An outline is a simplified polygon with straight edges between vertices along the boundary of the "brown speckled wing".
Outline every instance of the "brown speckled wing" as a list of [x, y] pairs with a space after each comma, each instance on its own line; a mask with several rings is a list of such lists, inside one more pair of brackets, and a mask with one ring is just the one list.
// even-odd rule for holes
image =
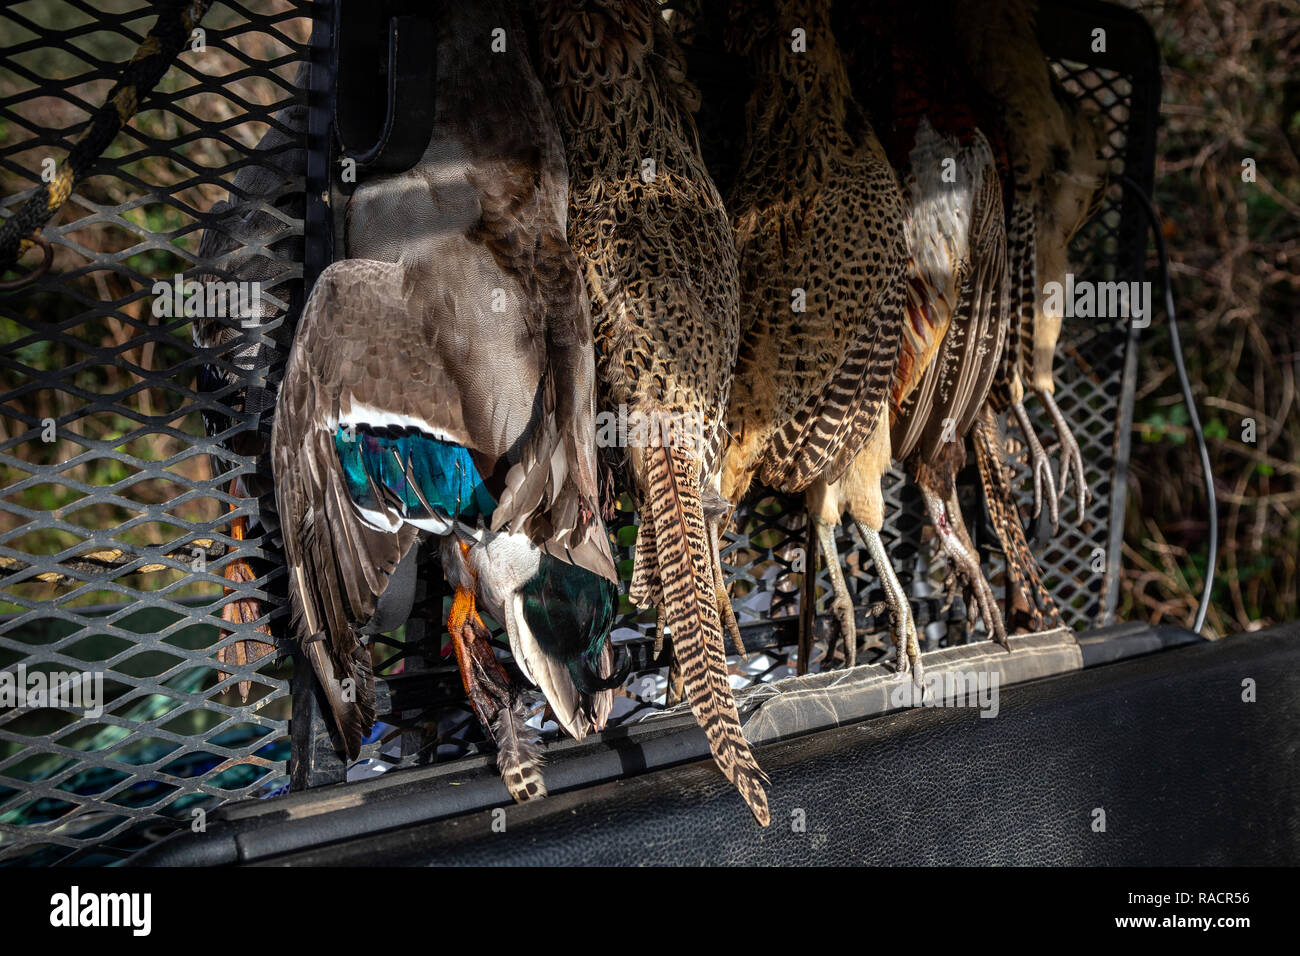
[[938, 352], [919, 384], [896, 414], [892, 429], [893, 455], [902, 460], [919, 451], [931, 463], [946, 442], [962, 442], [989, 393], [995, 379], [1003, 372], [1004, 343], [1011, 320], [1006, 235], [1000, 186], [995, 167], [986, 165], [984, 179], [972, 205], [971, 238], [971, 268], [963, 283], [957, 307]]
[[[377, 314], [375, 310], [404, 311], [396, 265], [347, 261], [334, 264], [322, 275], [306, 307], [281, 389], [272, 437], [277, 502], [288, 568], [293, 627], [327, 697], [349, 757], [355, 757], [375, 718], [373, 680], [367, 648], [360, 641], [358, 628], [370, 618], [391, 574], [419, 533], [410, 525], [391, 535], [365, 526], [349, 500], [333, 441], [341, 396], [353, 393], [356, 384], [367, 380], [368, 337], [331, 334], [349, 326], [352, 316]], [[387, 373], [374, 382], [381, 392], [392, 377]]]

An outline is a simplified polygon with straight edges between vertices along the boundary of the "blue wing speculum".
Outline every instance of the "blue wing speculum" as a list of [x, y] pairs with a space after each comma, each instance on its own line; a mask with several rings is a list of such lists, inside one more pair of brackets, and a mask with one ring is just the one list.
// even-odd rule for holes
[[447, 519], [467, 520], [490, 519], [497, 503], [487, 488], [467, 448], [412, 429], [377, 428], [358, 424], [352, 427], [340, 426], [335, 430], [334, 443], [350, 498], [363, 513], [386, 511], [414, 524], [425, 522], [443, 523]]

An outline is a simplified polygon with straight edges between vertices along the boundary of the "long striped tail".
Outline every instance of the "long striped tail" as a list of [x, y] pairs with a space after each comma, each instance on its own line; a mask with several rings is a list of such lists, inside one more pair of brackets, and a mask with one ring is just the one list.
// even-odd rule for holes
[[771, 819], [764, 785], [770, 782], [755, 760], [744, 737], [728, 678], [723, 635], [716, 603], [709, 538], [701, 504], [699, 462], [678, 448], [653, 447], [647, 450], [645, 488], [655, 540], [664, 607], [672, 637], [675, 658], [679, 663], [690, 708], [707, 736], [714, 760], [727, 778], [735, 785], [759, 822], [766, 827]]
[[1035, 605], [1021, 609], [1028, 615], [1032, 629], [1065, 627], [1064, 621], [1054, 600], [1042, 581], [1022, 526], [1022, 520], [1002, 457], [1001, 442], [993, 409], [986, 403], [975, 423], [973, 433], [977, 463], [988, 511], [1006, 559], [1009, 581], [1026, 602], [1033, 601]]

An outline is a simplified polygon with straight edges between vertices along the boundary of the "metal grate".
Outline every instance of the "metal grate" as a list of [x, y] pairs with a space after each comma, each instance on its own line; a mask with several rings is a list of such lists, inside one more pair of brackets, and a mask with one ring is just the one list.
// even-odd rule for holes
[[[0, 667], [103, 673], [106, 707], [101, 718], [50, 708], [0, 711], [0, 861], [113, 862], [192, 819], [192, 811], [235, 799], [273, 795], [286, 785], [305, 786], [472, 754], [484, 743], [442, 643], [447, 596], [433, 554], [425, 555], [415, 613], [402, 632], [374, 638], [382, 721], [350, 769], [333, 753], [308, 675], [292, 679], [290, 661], [268, 658], [219, 678], [215, 651], [252, 632], [250, 625], [219, 641], [220, 607], [243, 595], [259, 597], [277, 635], [284, 626], [283, 576], [275, 556], [273, 501], [235, 498], [231, 478], [265, 476], [265, 462], [229, 450], [259, 425], [234, 409], [236, 389], [196, 392], [195, 373], [207, 361], [232, 367], [232, 350], [214, 356], [191, 345], [188, 319], [151, 317], [152, 285], [156, 278], [248, 275], [250, 257], [258, 260], [267, 315], [238, 339], [269, 343], [271, 362], [250, 381], [275, 383], [303, 290], [329, 256], [329, 57], [333, 3], [279, 0], [266, 13], [219, 3], [205, 21], [207, 52], [185, 52], [131, 131], [123, 135], [47, 232], [59, 251], [54, 271], [30, 291], [0, 298], [4, 378], [0, 396]], [[78, 0], [44, 0], [0, 13], [6, 34], [18, 36], [0, 73], [0, 192], [11, 211], [47, 153], [59, 157], [152, 21], [147, 3], [128, 0], [94, 9]], [[1075, 427], [1094, 496], [1081, 529], [1067, 506], [1061, 535], [1038, 550], [1051, 590], [1076, 628], [1108, 623], [1115, 604], [1136, 351], [1131, 328], [1067, 323], [1058, 365], [1058, 402]], [[1141, 18], [1111, 5], [1068, 0], [1045, 6], [1039, 32], [1070, 90], [1093, 101], [1105, 115], [1113, 168], [1151, 184], [1158, 83], [1154, 46]], [[801, 504], [761, 490], [744, 503], [722, 555], [751, 657], [731, 659], [734, 687], [790, 674], [807, 533]], [[969, 640], [960, 598], [946, 607], [917, 494], [897, 471], [886, 479], [886, 540], [930, 647]], [[1139, 216], [1113, 184], [1099, 216], [1077, 241], [1076, 271], [1090, 278], [1140, 279], [1145, 243]], [[663, 707], [667, 672], [652, 656], [653, 612], [635, 613], [626, 600], [615, 635], [634, 659], [633, 675], [615, 705], [614, 724]], [[845, 533], [839, 542], [863, 635], [877, 640], [866, 662], [886, 655], [886, 624], [865, 609], [883, 598], [862, 545]], [[213, 214], [241, 170], [256, 165], [284, 171], [272, 193], [233, 195], [231, 212]], [[629, 578], [636, 519], [624, 498], [614, 527], [623, 574]], [[235, 557], [251, 558], [260, 576], [228, 595], [220, 570]], [[280, 224], [250, 248], [235, 219], [258, 210]], [[205, 436], [200, 412], [231, 415], [222, 444]], [[230, 507], [258, 522], [244, 543], [228, 536]], [[817, 629], [831, 633], [825, 571], [819, 579]], [[230, 235], [227, 249], [200, 257], [202, 230]], [[269, 153], [254, 148], [268, 128], [290, 137]], [[1090, 53], [1091, 30], [1107, 29], [1109, 54]], [[254, 682], [247, 707], [234, 689], [240, 678]], [[314, 65], [310, 84], [294, 74], [309, 55]], [[986, 564], [998, 585], [1001, 559], [989, 550]], [[273, 116], [292, 105], [305, 109], [291, 123]], [[48, 418], [54, 418], [56, 442], [40, 440]], [[1021, 455], [1023, 507], [1030, 495], [1022, 448]]]
[[[29, 863], [111, 862], [144, 844], [141, 823], [193, 819], [194, 810], [261, 793], [284, 782], [289, 694], [285, 666], [268, 658], [221, 679], [213, 667], [221, 607], [240, 594], [261, 597], [274, 621], [280, 618], [276, 563], [266, 558], [264, 531], [241, 543], [228, 536], [228, 510], [256, 517], [259, 504], [230, 495], [229, 480], [253, 473], [256, 461], [206, 437], [201, 413], [229, 415], [227, 439], [250, 424], [230, 406], [234, 391], [197, 392], [197, 371], [206, 362], [232, 367], [230, 354], [207, 354], [192, 345], [189, 318], [156, 316], [154, 281], [226, 274], [233, 256], [199, 256], [201, 232], [234, 232], [233, 220], [212, 212], [240, 171], [260, 162], [282, 162], [291, 142], [267, 157], [253, 151], [277, 112], [302, 100], [291, 79], [305, 52], [309, 3], [280, 0], [272, 3], [219, 4], [204, 21], [203, 48], [184, 51], [129, 129], [114, 143], [45, 234], [58, 250], [53, 272], [28, 290], [0, 297], [3, 380], [0, 401], [0, 667], [10, 673], [87, 672], [102, 679], [103, 714], [32, 705], [0, 711], [0, 859]], [[62, 158], [158, 14], [143, 0], [91, 4], [77, 0], [41, 0], [0, 10], [7, 51], [0, 72], [0, 193], [10, 214], [49, 158]], [[302, 180], [286, 179], [258, 203], [281, 224], [263, 251], [263, 301], [278, 316], [301, 291], [301, 221], [280, 207], [302, 199]], [[261, 575], [226, 597], [222, 569], [236, 556], [252, 559]], [[280, 318], [241, 332], [275, 340]], [[234, 688], [239, 677], [253, 681], [246, 707]]]

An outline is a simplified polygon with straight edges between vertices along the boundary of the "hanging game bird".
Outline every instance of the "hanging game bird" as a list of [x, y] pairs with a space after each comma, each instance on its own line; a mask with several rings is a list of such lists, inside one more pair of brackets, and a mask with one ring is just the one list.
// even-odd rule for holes
[[[992, 635], [1005, 641], [1001, 618], [955, 502], [955, 476], [964, 456], [964, 438], [985, 398], [1005, 327], [1005, 237], [1002, 180], [978, 103], [972, 103], [968, 78], [955, 69], [944, 30], [916, 7], [883, 4], [867, 8], [836, 8], [836, 35], [849, 38], [846, 48], [854, 92], [862, 98], [881, 132], [887, 154], [902, 183], [906, 281], [904, 331], [895, 374], [889, 388], [889, 411], [840, 481], [814, 483], [807, 500], [828, 567], [842, 634], [852, 637], [853, 610], [829, 528], [846, 510], [858, 528], [877, 567], [889, 565], [881, 535], [884, 505], [880, 482], [892, 454], [903, 461], [921, 490], [940, 542], [959, 575], [968, 583]], [[908, 600], [895, 576], [881, 575], [895, 630], [905, 620], [911, 644], [916, 641]], [[846, 662], [852, 667], [855, 656], [850, 646]]]
[[[1065, 125], [1070, 145], [1053, 144], [1051, 164], [1034, 195], [1035, 276], [1033, 301], [1013, 310], [1005, 352], [1017, 348], [1019, 360], [1001, 363], [1000, 372], [1004, 377], [1013, 365], [1029, 371], [1031, 388], [1043, 399], [1063, 444], [1063, 468], [1073, 469], [1078, 477], [1078, 520], [1082, 522], [1087, 498], [1079, 449], [1053, 398], [1055, 386], [1052, 366], [1061, 329], [1061, 317], [1046, 309], [1043, 283], [1064, 281], [1070, 240], [1098, 208], [1105, 188], [1104, 162], [1099, 157], [1099, 133], [1077, 98], [1069, 95], [1052, 75], [1051, 88]], [[1005, 378], [993, 390], [972, 432], [988, 514], [1006, 560], [1009, 622], [1018, 629], [1035, 631], [1066, 626], [1059, 609], [1043, 582], [1024, 531], [995, 409], [1005, 407], [1008, 388]]]
[[[307, 303], [283, 381], [273, 435], [273, 454], [295, 630], [323, 688], [350, 757], [375, 720], [373, 678], [363, 634], [401, 621], [409, 611], [410, 589], [402, 586], [422, 532], [439, 536], [445, 575], [456, 591], [447, 625], [471, 705], [498, 748], [498, 763], [511, 795], [520, 800], [546, 793], [518, 694], [497, 662], [478, 607], [506, 626], [514, 659], [526, 677], [542, 689], [560, 724], [577, 739], [603, 727], [611, 708], [614, 662], [608, 635], [616, 606], [615, 570], [597, 504], [594, 434], [594, 368], [589, 311], [576, 261], [566, 239], [567, 177], [560, 135], [531, 64], [513, 2], [446, 4], [438, 21], [436, 130], [420, 163], [405, 173], [375, 177], [357, 188], [348, 206], [348, 256], [322, 272]], [[493, 30], [507, 28], [506, 53], [492, 53]]]
[[[997, 409], [1009, 408], [1018, 420], [1028, 448], [1034, 480], [1035, 517], [1040, 509], [1045, 490], [1053, 528], [1059, 523], [1055, 484], [1045, 454], [1022, 405], [1026, 378], [1051, 416], [1061, 444], [1060, 495], [1064, 496], [1071, 478], [1075, 482], [1078, 520], [1083, 521], [1088, 494], [1081, 452], [1054, 400], [1051, 367], [1060, 328], [1060, 318], [1046, 315], [1039, 306], [1043, 282], [1062, 280], [1069, 237], [1095, 210], [1104, 181], [1104, 169], [1097, 155], [1094, 130], [1055, 80], [1034, 33], [1037, 0], [963, 0], [943, 9], [941, 15], [950, 17], [959, 40], [959, 53], [982, 89], [994, 100], [1004, 123], [1016, 190], [1009, 216], [1008, 239], [1014, 309], [1019, 318], [1006, 350], [994, 398]], [[1081, 219], [1064, 212], [1079, 203]]]
[[[1082, 522], [1088, 493], [1083, 471], [1081, 451], [1054, 399], [1055, 385], [1053, 363], [1062, 327], [1062, 317], [1046, 307], [1045, 284], [1054, 282], [1063, 284], [1068, 269], [1069, 245], [1076, 233], [1097, 213], [1103, 199], [1107, 182], [1106, 162], [1101, 156], [1101, 132], [1079, 99], [1069, 94], [1049, 71], [1051, 91], [1064, 127], [1065, 140], [1052, 143], [1051, 161], [1043, 177], [1035, 202], [1036, 292], [1028, 359], [1021, 358], [1029, 371], [1029, 386], [1045, 405], [1062, 445], [1062, 470], [1074, 470], [1077, 480], [1077, 519]], [[1063, 478], [1061, 492], [1066, 491]]]
[[[771, 0], [767, 3], [730, 5], [729, 46], [747, 58], [754, 86], [746, 111], [747, 133], [741, 166], [729, 198], [740, 259], [742, 336], [728, 415], [729, 434], [722, 488], [723, 497], [738, 502], [754, 478], [785, 494], [809, 490], [810, 516], [836, 592], [835, 609], [851, 667], [857, 650], [852, 605], [844, 585], [831, 528], [838, 525], [843, 508], [834, 483], [852, 462], [860, 464], [855, 490], [879, 500], [879, 481], [890, 460], [887, 424], [889, 388], [897, 367], [903, 327], [907, 254], [900, 186], [871, 125], [854, 99], [831, 27], [828, 0]], [[919, 646], [910, 608], [878, 535], [879, 514], [862, 529], [891, 605], [900, 669], [920, 678]], [[804, 670], [810, 653], [810, 633], [801, 633], [799, 665]], [[801, 29], [802, 45], [790, 42]]]
[[744, 739], [728, 679], [719, 604], [726, 602], [716, 553], [717, 522], [728, 506], [718, 495], [722, 433], [738, 336], [736, 257], [728, 216], [701, 159], [693, 116], [697, 96], [685, 79], [682, 58], [653, 0], [537, 0], [541, 70], [567, 144], [571, 183], [570, 238], [583, 267], [592, 304], [602, 405], [675, 427], [675, 438], [629, 445], [625, 457], [641, 519], [630, 597], [640, 606], [658, 606], [665, 617], [691, 709], [707, 736], [714, 759], [764, 826], [770, 821], [764, 776]]

